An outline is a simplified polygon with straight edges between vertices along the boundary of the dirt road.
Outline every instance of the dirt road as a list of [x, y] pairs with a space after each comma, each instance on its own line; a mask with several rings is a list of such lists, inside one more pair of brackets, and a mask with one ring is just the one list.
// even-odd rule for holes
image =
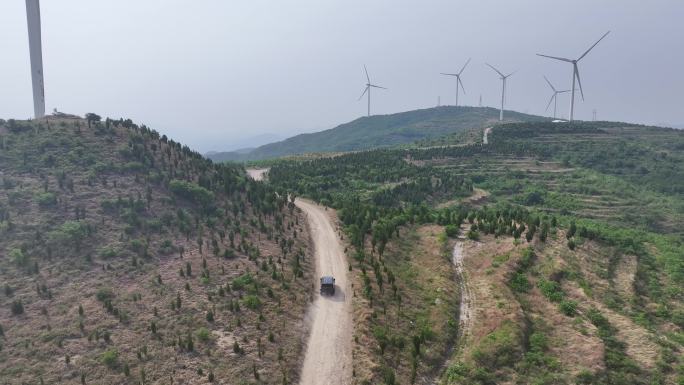
[[459, 324], [457, 344], [458, 345], [457, 349], [459, 350], [463, 347], [472, 325], [473, 315], [473, 297], [465, 271], [464, 263], [463, 240], [459, 239], [454, 246], [452, 257], [452, 261], [455, 267], [459, 281], [460, 290], [461, 294], [459, 314]]
[[492, 129], [491, 127], [488, 127], [484, 129], [483, 138], [483, 144], [488, 144], [488, 136]]
[[317, 276], [332, 275], [336, 280], [336, 292], [333, 297], [322, 296], [316, 291], [316, 298], [311, 306], [309, 313], [311, 328], [301, 374], [300, 385], [340, 385], [352, 383], [352, 345], [351, 288], [347, 277], [348, 266], [343, 249], [328, 212], [323, 207], [308, 201], [297, 199], [295, 204], [306, 213], [315, 249]]
[[259, 169], [246, 169], [246, 171], [249, 177], [250, 177], [256, 181], [261, 181], [265, 178], [265, 174], [268, 170], [268, 168], [261, 168]]

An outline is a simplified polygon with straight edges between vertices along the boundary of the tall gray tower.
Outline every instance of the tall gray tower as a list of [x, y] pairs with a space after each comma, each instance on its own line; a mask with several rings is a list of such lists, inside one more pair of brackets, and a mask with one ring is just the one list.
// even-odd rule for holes
[[27, 20], [29, 39], [29, 43], [31, 67], [32, 83], [34, 106], [34, 114], [36, 119], [43, 117], [45, 114], [45, 99], [43, 71], [42, 52], [41, 32], [40, 9], [39, 0], [26, 0]]

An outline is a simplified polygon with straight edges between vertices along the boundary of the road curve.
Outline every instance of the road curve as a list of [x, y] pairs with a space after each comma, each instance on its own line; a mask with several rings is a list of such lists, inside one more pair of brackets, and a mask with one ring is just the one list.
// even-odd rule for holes
[[344, 251], [328, 213], [323, 206], [298, 198], [295, 203], [307, 216], [315, 253], [317, 276], [332, 275], [336, 280], [336, 292], [333, 297], [321, 296], [316, 289], [315, 298], [309, 312], [311, 327], [300, 379], [300, 385], [343, 385], [350, 384], [352, 380], [352, 343], [351, 289], [348, 278], [348, 266]]

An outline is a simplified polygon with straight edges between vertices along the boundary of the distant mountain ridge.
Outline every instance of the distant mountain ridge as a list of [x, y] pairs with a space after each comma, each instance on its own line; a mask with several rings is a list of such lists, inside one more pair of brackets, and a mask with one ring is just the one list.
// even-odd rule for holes
[[[300, 134], [282, 141], [264, 145], [248, 152], [221, 152], [206, 154], [206, 156], [216, 162], [260, 160], [298, 154], [318, 152], [342, 152], [394, 146], [429, 139], [434, 139], [473, 128], [484, 127], [498, 122], [499, 109], [487, 107], [467, 107], [444, 106], [403, 112], [394, 114], [363, 117], [327, 130], [314, 133]], [[506, 122], [534, 121], [549, 120], [547, 118], [510, 111], [506, 111]]]

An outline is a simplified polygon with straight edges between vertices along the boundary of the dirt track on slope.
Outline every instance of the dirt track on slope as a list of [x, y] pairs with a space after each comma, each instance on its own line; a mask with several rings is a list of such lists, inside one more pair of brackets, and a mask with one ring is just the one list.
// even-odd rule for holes
[[329, 214], [324, 207], [298, 198], [295, 204], [306, 213], [315, 251], [317, 276], [332, 275], [336, 280], [336, 291], [333, 297], [319, 295], [316, 291], [316, 297], [309, 311], [311, 327], [302, 369], [300, 385], [337, 385], [350, 384], [352, 380], [352, 344], [351, 289], [347, 276], [348, 266], [345, 255]]
[[463, 240], [459, 239], [454, 246], [452, 257], [452, 261], [456, 269], [459, 282], [461, 296], [460, 300], [459, 321], [457, 349], [460, 350], [464, 345], [465, 340], [469, 334], [471, 329], [473, 316], [473, 298], [471, 289], [465, 275], [463, 244]]
[[492, 129], [493, 128], [489, 127], [484, 129], [483, 138], [483, 144], [488, 144], [488, 136]]

